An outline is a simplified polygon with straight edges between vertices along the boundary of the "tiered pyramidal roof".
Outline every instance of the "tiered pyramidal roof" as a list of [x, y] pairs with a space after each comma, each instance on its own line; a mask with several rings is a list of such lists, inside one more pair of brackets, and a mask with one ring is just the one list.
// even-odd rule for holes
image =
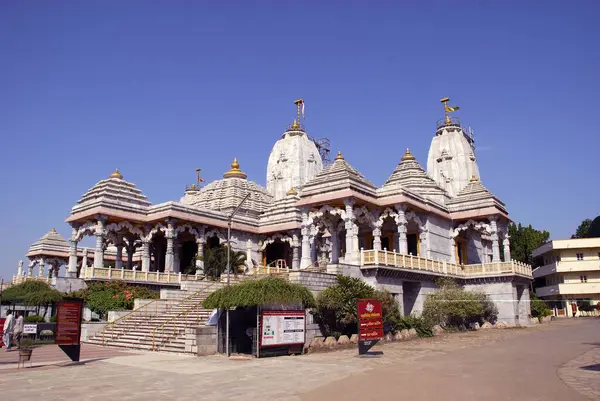
[[450, 199], [447, 203], [450, 211], [467, 210], [488, 207], [495, 207], [506, 213], [506, 211], [504, 203], [494, 196], [482, 183], [477, 177], [473, 176], [468, 185], [459, 192], [456, 197]]

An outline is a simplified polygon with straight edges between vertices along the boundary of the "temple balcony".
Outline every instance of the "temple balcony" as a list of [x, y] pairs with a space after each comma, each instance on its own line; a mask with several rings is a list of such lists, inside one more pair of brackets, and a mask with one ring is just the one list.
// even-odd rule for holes
[[362, 249], [360, 255], [360, 265], [361, 269], [367, 269], [377, 267], [381, 267], [418, 272], [419, 271], [433, 273], [438, 275], [459, 278], [472, 278], [511, 275], [516, 275], [532, 279], [532, 270], [531, 266], [517, 261], [483, 263], [462, 265], [440, 260], [429, 259], [417, 256], [405, 255], [384, 250], [366, 250]]

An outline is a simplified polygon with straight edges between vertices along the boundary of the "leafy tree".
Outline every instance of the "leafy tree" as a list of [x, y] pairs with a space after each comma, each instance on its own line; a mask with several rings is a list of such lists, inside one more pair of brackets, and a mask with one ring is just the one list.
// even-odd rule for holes
[[435, 293], [428, 295], [424, 303], [423, 318], [432, 326], [436, 324], [458, 328], [463, 327], [468, 327], [472, 323], [488, 321], [492, 323], [497, 319], [498, 311], [494, 304], [488, 299], [486, 295], [480, 292], [468, 291], [460, 287], [451, 278], [438, 281], [439, 290]]
[[592, 220], [588, 218], [589, 219], [584, 219], [579, 225], [576, 230], [575, 234], [574, 234], [570, 237], [573, 239], [582, 238], [586, 238], [591, 224]]
[[246, 252], [236, 251], [226, 246], [222, 247], [210, 248], [206, 249], [203, 259], [204, 261], [204, 271], [206, 276], [218, 278], [227, 271], [227, 252], [229, 249], [230, 257], [231, 273], [238, 273], [238, 268], [244, 265], [246, 260]]
[[47, 306], [60, 300], [63, 298], [62, 293], [48, 285], [49, 284], [39, 281], [26, 281], [26, 282], [12, 286], [3, 291], [2, 296], [2, 303], [23, 304], [29, 306]]
[[591, 238], [600, 237], [600, 216], [597, 216], [591, 223], [588, 230], [586, 234], [586, 238]]
[[518, 225], [511, 223], [508, 228], [510, 239], [510, 247], [512, 260], [513, 259], [527, 264], [534, 265], [534, 261], [532, 255], [533, 250], [534, 250], [548, 241], [550, 237], [550, 233], [546, 231], [535, 230], [531, 225], [527, 226], [522, 226], [520, 222]]
[[382, 301], [382, 309], [384, 321], [384, 325], [390, 330], [395, 330], [401, 318], [397, 303], [389, 292], [385, 291], [378, 291], [361, 280], [356, 278], [339, 275], [336, 277], [337, 284], [329, 287], [317, 295], [317, 303], [316, 308], [312, 312], [324, 335], [337, 335], [344, 334], [349, 335], [357, 333], [357, 328], [358, 319], [356, 307], [358, 298], [376, 298]]

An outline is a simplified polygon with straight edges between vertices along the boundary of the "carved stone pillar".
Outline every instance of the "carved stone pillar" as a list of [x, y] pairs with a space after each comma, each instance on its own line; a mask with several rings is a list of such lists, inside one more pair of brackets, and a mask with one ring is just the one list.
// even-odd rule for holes
[[381, 228], [377, 226], [373, 230], [373, 246], [374, 250], [382, 250], [381, 235]]
[[345, 216], [346, 244], [346, 251], [344, 259], [345, 263], [353, 263], [354, 243], [353, 239], [354, 233], [354, 222], [355, 218], [353, 212], [354, 199], [346, 199], [345, 201], [344, 199], [346, 218]]
[[173, 272], [174, 266], [174, 239], [175, 239], [173, 223], [169, 220], [165, 236], [167, 240], [167, 244], [165, 260], [165, 267], [164, 272]]
[[105, 228], [104, 230], [105, 217], [102, 216], [98, 218], [97, 223], [95, 229], [96, 242], [94, 260], [94, 268], [104, 268], [104, 242]]
[[[309, 234], [310, 236], [309, 227], [308, 214], [305, 210], [302, 213], [302, 225], [301, 232], [302, 240], [301, 255], [302, 255], [301, 259], [300, 268], [308, 268], [311, 264], [311, 256], [310, 241]], [[258, 262], [261, 263], [262, 261]]]
[[399, 253], [404, 255], [408, 254], [407, 231], [407, 225], [408, 223], [405, 214], [405, 207], [402, 205], [396, 205], [397, 215], [395, 219], [397, 225], [398, 239], [398, 249]]
[[142, 238], [142, 266], [141, 268], [142, 272], [146, 272], [150, 271], [150, 239], [148, 239]]
[[21, 259], [18, 264], [17, 275], [18, 276], [22, 276], [23, 274], [23, 262]]
[[116, 255], [115, 268], [118, 269], [122, 269], [122, 254], [123, 246], [122, 242], [118, 242], [116, 245]]
[[87, 248], [83, 248], [83, 254], [81, 267], [80, 272], [80, 277], [85, 277], [85, 273], [87, 268], [88, 262], [88, 257], [87, 252], [88, 252]]
[[179, 273], [181, 269], [180, 262], [180, 257], [182, 246], [182, 244], [177, 241], [174, 244], [174, 263], [173, 270], [175, 273]]
[[297, 235], [293, 233], [292, 240], [292, 269], [299, 269], [300, 267], [299, 243], [299, 239]]
[[68, 268], [67, 277], [77, 277], [77, 246], [78, 242], [76, 240], [77, 231], [75, 227], [72, 230], [72, 236], [70, 242]]
[[419, 250], [420, 254], [418, 256], [425, 258], [429, 258], [428, 247], [428, 234], [427, 232], [424, 228], [419, 234], [419, 241], [420, 245], [419, 246]]
[[504, 236], [503, 243], [503, 245], [504, 261], [507, 262], [511, 261], [511, 256], [509, 236], [507, 232]]
[[334, 264], [338, 264], [339, 262], [339, 255], [340, 251], [339, 242], [339, 238], [338, 233], [335, 226], [334, 225], [333, 230], [330, 234], [331, 234], [331, 263]]
[[196, 275], [204, 275], [204, 245], [205, 239], [203, 238], [197, 238], [196, 241], [197, 245], [196, 266]]
[[497, 221], [497, 217], [494, 216], [489, 218], [491, 231], [492, 245], [492, 262], [500, 262], [500, 251], [498, 231]]

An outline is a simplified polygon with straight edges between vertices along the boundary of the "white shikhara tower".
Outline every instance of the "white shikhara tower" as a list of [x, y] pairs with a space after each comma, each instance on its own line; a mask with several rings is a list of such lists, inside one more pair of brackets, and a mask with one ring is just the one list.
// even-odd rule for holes
[[451, 99], [444, 98], [440, 100], [444, 104], [445, 118], [437, 123], [437, 129], [429, 150], [427, 164], [427, 173], [437, 182], [439, 186], [447, 191], [450, 196], [454, 197], [469, 184], [472, 177], [480, 178], [474, 150], [474, 140], [473, 135], [464, 131], [458, 119], [451, 117], [449, 113], [459, 110], [458, 106], [450, 106], [446, 103]]
[[297, 119], [288, 127], [280, 139], [275, 143], [268, 160], [266, 181], [267, 191], [277, 200], [285, 198], [290, 189], [300, 190], [304, 185], [323, 169], [323, 163], [319, 152], [315, 143], [309, 138], [300, 122], [303, 111], [304, 103], [301, 98], [295, 102], [298, 112]]

